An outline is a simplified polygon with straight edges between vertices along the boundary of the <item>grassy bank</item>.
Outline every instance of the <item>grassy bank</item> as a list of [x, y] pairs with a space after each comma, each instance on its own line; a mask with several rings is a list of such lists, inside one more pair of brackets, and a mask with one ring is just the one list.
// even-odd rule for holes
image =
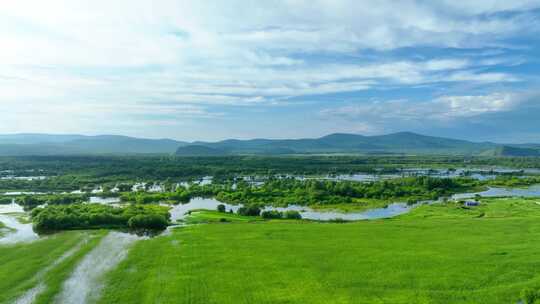
[[456, 205], [437, 205], [420, 207], [411, 214], [396, 219], [339, 224], [298, 221], [272, 221], [216, 223], [176, 229], [170, 236], [155, 238], [137, 243], [119, 267], [109, 274], [101, 303], [154, 303], [158, 302], [177, 303], [491, 303], [515, 303], [523, 287], [540, 287], [540, 277], [536, 270], [540, 265], [540, 206], [533, 200], [486, 200], [478, 209], [464, 209]]
[[226, 222], [246, 222], [259, 221], [263, 219], [259, 217], [244, 216], [232, 213], [227, 213], [215, 211], [207, 210], [194, 210], [190, 212], [190, 216], [183, 221], [187, 224], [196, 224]]

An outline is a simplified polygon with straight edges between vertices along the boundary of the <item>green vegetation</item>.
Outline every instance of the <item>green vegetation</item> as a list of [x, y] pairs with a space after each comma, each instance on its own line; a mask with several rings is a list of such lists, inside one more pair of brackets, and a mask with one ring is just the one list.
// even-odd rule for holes
[[287, 206], [293, 204], [299, 205], [320, 206], [329, 205], [333, 207], [341, 205], [352, 204], [357, 210], [383, 206], [394, 200], [398, 200], [414, 202], [421, 200], [436, 199], [440, 197], [477, 188], [481, 184], [474, 180], [463, 178], [453, 178], [410, 177], [398, 179], [364, 183], [345, 181], [313, 180], [298, 180], [293, 178], [271, 179], [259, 187], [239, 182], [236, 189], [222, 190], [216, 194], [216, 199], [230, 204], [259, 205]]
[[196, 184], [191, 184], [188, 188], [183, 186], [178, 186], [175, 191], [158, 193], [151, 193], [142, 191], [136, 192], [125, 192], [120, 195], [121, 202], [131, 202], [140, 204], [144, 204], [160, 202], [165, 202], [173, 204], [186, 203], [193, 197], [208, 197], [212, 196], [220, 191], [231, 187], [231, 183], [224, 183], [222, 184], [212, 184], [203, 186]]
[[223, 204], [219, 204], [217, 207], [217, 211], [220, 212], [226, 212], [226, 206]]
[[193, 210], [190, 214], [184, 221], [185, 223], [190, 224], [214, 223], [219, 222], [247, 222], [260, 221], [261, 218], [249, 216], [244, 216], [232, 213], [224, 213], [216, 211], [204, 210]]
[[461, 219], [512, 219], [533, 218], [540, 217], [540, 198], [481, 198], [479, 206], [472, 207], [466, 207], [462, 204], [458, 202], [450, 202], [443, 204], [439, 204], [423, 205], [418, 207], [412, 212], [401, 216], [402, 219], [424, 219], [428, 218]]
[[155, 229], [161, 230], [165, 229], [170, 218], [167, 207], [152, 205], [130, 205], [122, 207], [118, 207], [96, 204], [72, 204], [70, 205], [53, 205], [42, 208], [37, 208], [32, 211], [32, 219], [35, 229], [42, 231], [49, 230], [84, 229], [109, 228]]
[[[26, 291], [41, 283], [45, 283], [45, 288], [34, 303], [51, 303], [55, 295], [59, 290], [63, 282], [69, 275], [81, 258], [96, 245], [105, 233], [103, 231], [87, 232], [67, 232], [56, 234], [35, 242], [10, 245], [0, 245], [0, 260], [2, 260], [2, 267], [0, 267], [0, 303], [11, 303]], [[71, 250], [75, 250], [71, 255], [60, 258]]]
[[287, 219], [295, 219], [297, 220], [302, 218], [300, 213], [297, 211], [292, 210], [288, 210], [283, 213], [283, 217]]
[[250, 205], [248, 206], [240, 207], [237, 212], [239, 215], [248, 216], [259, 216], [261, 212], [261, 209], [256, 205]]
[[283, 218], [283, 213], [279, 211], [275, 210], [267, 210], [269, 211], [264, 211], [261, 213], [261, 217], [267, 219], [279, 219]]
[[[344, 224], [297, 221], [234, 222], [223, 224], [216, 221], [212, 224], [191, 226], [174, 230], [172, 235], [138, 242], [117, 269], [107, 275], [106, 287], [101, 302], [144, 303], [166, 302], [185, 303], [487, 303], [515, 303], [524, 289], [538, 290], [540, 278], [534, 269], [538, 267], [536, 256], [540, 246], [537, 241], [540, 236], [540, 206], [533, 200], [505, 199], [482, 200], [478, 210], [463, 208], [456, 204], [423, 206], [402, 217], [389, 220], [354, 222]], [[485, 216], [477, 217], [480, 212], [485, 212]], [[218, 216], [223, 214], [213, 211]]]
[[4, 223], [0, 222], [0, 237], [4, 236], [7, 233], [12, 231], [13, 229], [6, 226]]
[[43, 204], [52, 205], [65, 205], [77, 203], [82, 203], [88, 201], [88, 195], [84, 194], [48, 194], [46, 195], [24, 195], [16, 198], [15, 201], [20, 205], [26, 210], [31, 210], [40, 205], [45, 205]]
[[228, 180], [240, 176], [264, 176], [290, 174], [295, 175], [325, 176], [335, 174], [348, 174], [361, 172], [372, 173], [399, 173], [404, 168], [452, 168], [461, 167], [476, 168], [484, 166], [497, 166], [515, 168], [540, 168], [540, 158], [526, 157], [473, 157], [451, 156], [329, 156], [302, 156], [236, 156], [210, 157], [134, 156], [38, 156], [0, 157], [0, 169], [10, 170], [10, 174], [17, 176], [40, 175], [49, 176], [43, 180], [0, 180], [0, 190], [38, 191], [43, 192], [55, 191], [90, 190], [101, 185], [109, 189], [120, 183], [132, 184], [138, 181], [157, 181], [165, 183], [166, 189], [180, 180], [195, 180], [207, 176], [213, 176], [216, 181]]
[[[120, 195], [121, 201], [145, 204], [161, 202], [175, 204], [188, 202], [192, 197], [215, 197], [220, 201], [232, 204], [242, 204], [246, 206], [286, 206], [291, 204], [313, 206], [314, 208], [325, 209], [331, 208], [335, 209], [358, 210], [385, 206], [390, 202], [396, 200], [415, 202], [419, 200], [435, 199], [456, 193], [475, 190], [481, 190], [483, 185], [488, 183], [466, 178], [452, 178], [412, 177], [364, 183], [350, 181], [341, 181], [310, 179], [303, 180], [292, 178], [276, 178], [270, 177], [263, 185], [256, 185], [243, 181], [238, 181], [234, 188], [231, 182], [217, 183], [202, 186], [195, 184], [188, 187], [178, 186], [174, 192], [155, 193], [145, 192], [127, 192]], [[253, 210], [253, 213], [243, 215], [259, 215]], [[245, 207], [240, 212], [248, 211]]]
[[0, 205], [5, 204], [10, 204], [12, 203], [12, 199], [8, 197], [0, 197]]
[[491, 180], [485, 183], [490, 186], [507, 187], [522, 187], [529, 186], [537, 184], [540, 184], [540, 176], [521, 177], [511, 176], [498, 176], [493, 180]]
[[168, 225], [168, 220], [165, 216], [157, 214], [140, 214], [130, 217], [128, 223], [128, 227], [132, 229], [143, 229], [164, 230]]
[[261, 213], [261, 217], [265, 219], [302, 219], [301, 215], [298, 211], [290, 210], [283, 212], [275, 210], [267, 210], [269, 211], [264, 211]]
[[[540, 175], [523, 176], [523, 172], [498, 174], [495, 180], [480, 181], [469, 178], [408, 177], [366, 183], [320, 179], [329, 175], [363, 172], [402, 174], [406, 168], [476, 168], [480, 166], [505, 166], [517, 168], [540, 168], [540, 158], [505, 158], [440, 156], [426, 157], [404, 156], [297, 156], [270, 157], [236, 156], [195, 158], [160, 156], [134, 157], [85, 156], [55, 157], [0, 157], [0, 168], [16, 176], [47, 175], [45, 180], [0, 180], [0, 190], [9, 190], [50, 192], [44, 195], [1, 196], [0, 204], [9, 204], [13, 198], [31, 212], [31, 220], [39, 231], [82, 229], [105, 229], [163, 230], [170, 222], [168, 208], [155, 203], [182, 204], [195, 197], [214, 197], [226, 203], [245, 205], [234, 214], [221, 205], [215, 210], [194, 210], [183, 220], [188, 226], [177, 227], [169, 234], [135, 243], [125, 260], [115, 269], [105, 275], [102, 303], [475, 303], [515, 303], [521, 297], [525, 303], [534, 303], [540, 296], [540, 277], [537, 273], [540, 232], [540, 199], [480, 199], [480, 206], [468, 207], [456, 202], [418, 206], [410, 213], [392, 219], [357, 222], [338, 220], [326, 223], [302, 220], [299, 211], [263, 211], [263, 206], [305, 205], [317, 209], [338, 209], [350, 211], [384, 206], [392, 201], [414, 202], [482, 189], [487, 186], [520, 187], [540, 183]], [[0, 246], [0, 303], [10, 303], [26, 291], [40, 283], [46, 283], [46, 289], [37, 299], [36, 303], [51, 303], [78, 261], [97, 244], [106, 230], [58, 232], [35, 242]], [[104, 189], [102, 196], [117, 196], [124, 204], [120, 207], [86, 203], [92, 190], [100, 186]], [[178, 186], [179, 181], [194, 181], [204, 176], [214, 176], [214, 184]], [[147, 187], [156, 181], [166, 189], [161, 193], [149, 192]], [[132, 193], [131, 187], [137, 182], [148, 182], [146, 189]], [[264, 179], [264, 184], [252, 184], [240, 178], [247, 176]], [[88, 192], [83, 194], [52, 193], [78, 189]], [[302, 179], [291, 178], [290, 175], [318, 177]], [[0, 235], [8, 229], [0, 223]], [[59, 259], [72, 250], [67, 258]]]

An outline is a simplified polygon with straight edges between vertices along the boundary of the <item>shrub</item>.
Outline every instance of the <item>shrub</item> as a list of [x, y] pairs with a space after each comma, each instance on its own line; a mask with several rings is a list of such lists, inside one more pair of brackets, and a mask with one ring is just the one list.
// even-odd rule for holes
[[239, 215], [248, 216], [259, 216], [261, 212], [260, 208], [257, 206], [246, 206], [248, 207], [243, 207], [239, 208], [237, 212]]
[[522, 290], [520, 296], [523, 303], [528, 304], [532, 304], [539, 303], [540, 301], [540, 292], [536, 290], [529, 288], [525, 288], [527, 289]]
[[138, 215], [131, 217], [128, 221], [128, 226], [133, 229], [147, 229], [162, 230], [166, 228], [168, 224], [166, 218], [163, 216], [155, 214], [147, 214], [145, 215]]
[[293, 210], [289, 210], [285, 212], [284, 217], [287, 219], [302, 219], [300, 212]]
[[223, 204], [219, 204], [217, 207], [217, 211], [220, 212], [224, 213], [225, 211], [226, 213], [226, 206]]
[[133, 205], [117, 208], [112, 206], [96, 204], [72, 204], [70, 205], [49, 205], [43, 208], [36, 208], [32, 210], [31, 215], [34, 226], [38, 231], [55, 230], [78, 229], [107, 228], [123, 228], [166, 229], [170, 215], [167, 207], [152, 205]]
[[331, 219], [327, 222], [338, 223], [348, 223], [349, 221], [342, 218], [334, 218], [336, 219]]
[[275, 210], [266, 210], [268, 211], [263, 211], [261, 214], [262, 217], [266, 219], [279, 219], [283, 217], [283, 213], [279, 211]]
[[1, 198], [0, 199], [0, 204], [11, 204], [12, 202], [12, 198], [7, 197], [3, 197]]

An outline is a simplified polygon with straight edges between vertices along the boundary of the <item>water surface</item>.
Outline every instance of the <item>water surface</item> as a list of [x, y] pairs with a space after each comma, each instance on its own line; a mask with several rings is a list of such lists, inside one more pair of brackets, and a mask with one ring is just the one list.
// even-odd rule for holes
[[535, 185], [525, 188], [508, 188], [490, 187], [488, 190], [479, 192], [471, 193], [466, 193], [456, 194], [451, 197], [457, 200], [461, 199], [472, 198], [478, 195], [485, 197], [540, 197], [540, 185]]
[[[286, 207], [275, 207], [268, 206], [262, 209], [264, 210], [277, 210], [282, 212], [290, 210], [298, 211], [304, 219], [319, 220], [326, 221], [335, 219], [354, 220], [361, 220], [387, 218], [399, 215], [410, 211], [414, 206], [408, 205], [404, 203], [393, 203], [384, 208], [376, 208], [361, 212], [350, 212], [346, 213], [337, 211], [330, 211], [326, 210], [322, 211], [317, 210], [304, 206], [294, 205], [290, 205]], [[186, 215], [189, 211], [200, 209], [213, 210], [217, 210], [217, 205], [224, 204], [228, 213], [231, 209], [235, 214], [242, 205], [233, 205], [224, 203], [212, 198], [194, 198], [188, 203], [173, 206], [170, 212], [172, 221], [175, 222], [179, 219], [184, 219]]]
[[5, 205], [0, 205], [0, 222], [1, 222], [13, 230], [6, 233], [0, 238], [0, 244], [10, 244], [20, 242], [26, 242], [35, 240], [39, 238], [38, 234], [34, 232], [32, 227], [32, 223], [21, 223], [18, 218], [25, 215], [23, 208], [20, 205], [13, 203]]

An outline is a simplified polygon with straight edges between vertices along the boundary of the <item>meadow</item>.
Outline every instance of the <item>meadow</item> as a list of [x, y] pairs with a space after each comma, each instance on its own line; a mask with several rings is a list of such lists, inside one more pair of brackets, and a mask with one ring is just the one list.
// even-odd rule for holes
[[[524, 288], [540, 288], [540, 277], [535, 269], [539, 268], [540, 207], [535, 200], [509, 199], [484, 200], [478, 209], [467, 209], [456, 204], [423, 206], [406, 215], [394, 219], [345, 223], [326, 223], [288, 220], [211, 222], [203, 225], [193, 225], [177, 229], [170, 235], [137, 242], [123, 262], [106, 276], [106, 287], [99, 303], [380, 303], [515, 303]], [[199, 222], [205, 213], [198, 213]]]

